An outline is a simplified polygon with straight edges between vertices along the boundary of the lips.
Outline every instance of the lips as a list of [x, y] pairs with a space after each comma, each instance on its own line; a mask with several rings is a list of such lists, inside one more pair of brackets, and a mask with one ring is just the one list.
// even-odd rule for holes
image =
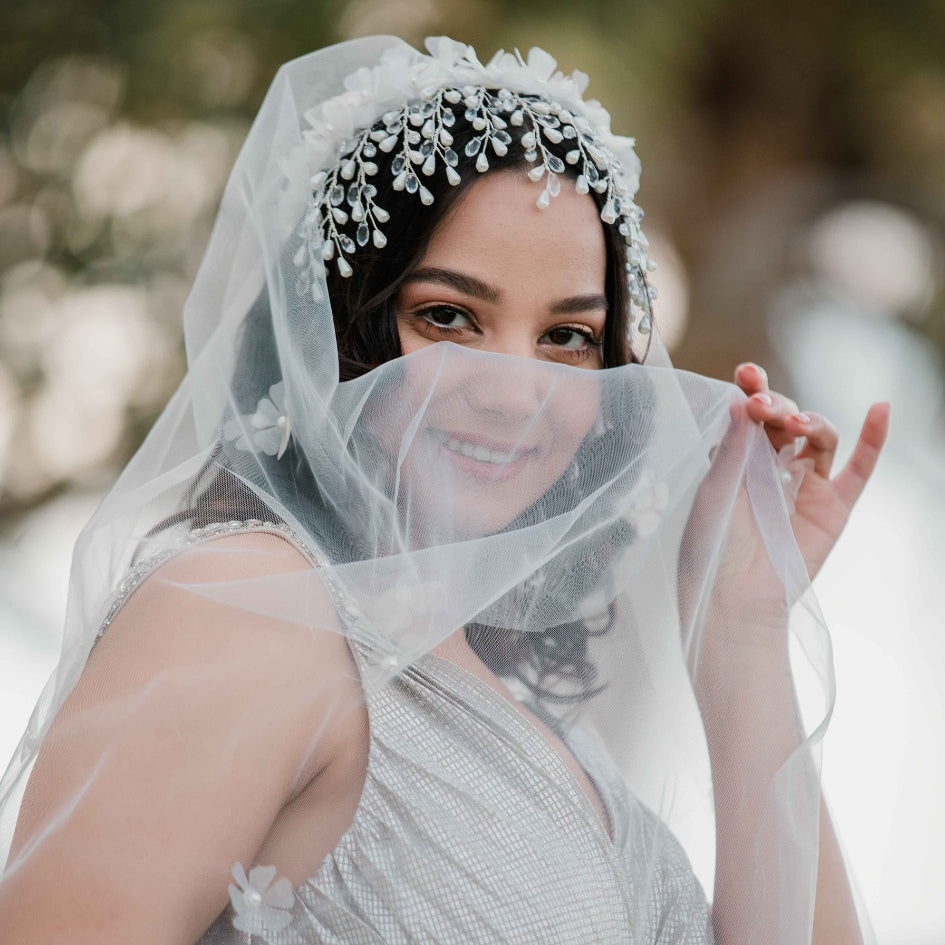
[[441, 430], [431, 429], [430, 433], [435, 441], [441, 446], [453, 462], [462, 469], [480, 478], [495, 480], [505, 479], [519, 472], [524, 465], [539, 452], [536, 448], [523, 448], [512, 443], [491, 441], [482, 438], [451, 434]]

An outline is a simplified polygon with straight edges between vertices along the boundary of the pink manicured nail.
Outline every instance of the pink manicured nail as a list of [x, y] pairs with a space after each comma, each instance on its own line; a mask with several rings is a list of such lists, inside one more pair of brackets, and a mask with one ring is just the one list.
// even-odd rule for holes
[[772, 398], [768, 394], [764, 393], [757, 393], [752, 396], [756, 401], [764, 403], [766, 405], [771, 406], [773, 402]]
[[800, 413], [792, 415], [792, 419], [798, 422], [805, 424], [811, 422], [811, 417], [804, 413]]

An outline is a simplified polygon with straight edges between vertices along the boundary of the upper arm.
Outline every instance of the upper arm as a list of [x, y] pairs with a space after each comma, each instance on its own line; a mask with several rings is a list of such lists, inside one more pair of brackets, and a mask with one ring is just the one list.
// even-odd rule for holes
[[[195, 591], [195, 585], [236, 578], [252, 580], [309, 568], [304, 558], [282, 539], [259, 533], [222, 538], [187, 550], [153, 573], [122, 607], [54, 721], [30, 777], [0, 898], [0, 938], [19, 942], [71, 940], [109, 941], [194, 941], [225, 905], [229, 872], [235, 862], [251, 863], [281, 808], [299, 788], [323, 771], [339, 748], [338, 707], [360, 701], [360, 687], [344, 637], [328, 629], [291, 623], [225, 604]], [[334, 625], [333, 609], [325, 591], [308, 582], [308, 612], [324, 614], [324, 626]]]

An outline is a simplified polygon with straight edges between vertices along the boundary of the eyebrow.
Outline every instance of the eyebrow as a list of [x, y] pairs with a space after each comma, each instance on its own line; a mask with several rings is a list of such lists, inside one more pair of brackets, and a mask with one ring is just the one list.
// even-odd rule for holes
[[463, 293], [494, 304], [500, 300], [500, 291], [475, 277], [453, 270], [436, 267], [426, 267], [414, 271], [404, 280], [404, 284], [421, 281], [439, 283]]
[[[498, 289], [471, 275], [454, 270], [437, 267], [426, 267], [413, 271], [404, 281], [404, 285], [413, 282], [429, 282], [438, 283], [493, 304], [500, 302], [501, 294]], [[599, 310], [608, 310], [609, 306], [605, 294], [593, 293], [570, 297], [558, 300], [549, 307], [552, 314], [564, 315]]]
[[602, 310], [606, 312], [610, 307], [604, 294], [589, 294], [570, 297], [557, 301], [551, 305], [550, 310], [552, 314], [562, 315], [583, 313], [584, 312]]

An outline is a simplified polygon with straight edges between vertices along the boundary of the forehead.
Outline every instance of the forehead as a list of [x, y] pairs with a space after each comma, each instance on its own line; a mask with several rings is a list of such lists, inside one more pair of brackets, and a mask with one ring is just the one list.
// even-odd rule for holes
[[472, 271], [477, 276], [522, 280], [530, 286], [537, 281], [553, 289], [602, 291], [606, 272], [606, 245], [598, 208], [590, 196], [576, 193], [572, 180], [564, 178], [559, 195], [551, 198], [548, 208], [541, 209], [536, 204], [544, 185], [529, 180], [522, 168], [487, 173], [475, 181], [439, 223], [433, 233], [420, 265], [436, 265]]

